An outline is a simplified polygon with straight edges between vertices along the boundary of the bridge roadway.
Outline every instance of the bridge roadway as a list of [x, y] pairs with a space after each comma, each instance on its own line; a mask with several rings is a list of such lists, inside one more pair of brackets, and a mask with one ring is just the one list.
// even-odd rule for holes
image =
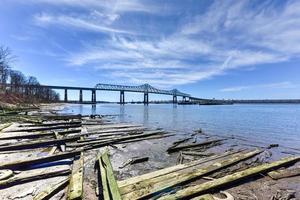
[[[124, 104], [125, 102], [125, 92], [129, 92], [144, 93], [144, 104], [148, 104], [149, 102], [149, 93], [158, 94], [169, 95], [173, 96], [173, 103], [177, 103], [177, 97], [179, 96], [183, 97], [184, 102], [188, 96], [189, 99], [191, 96], [190, 94], [184, 93], [176, 89], [170, 90], [163, 90], [155, 88], [148, 84], [147, 84], [136, 86], [115, 85], [109, 84], [98, 84], [94, 87], [84, 87], [68, 86], [64, 86], [42, 85], [23, 85], [18, 87], [29, 88], [46, 88], [60, 90], [64, 90], [64, 101], [68, 103], [68, 90], [79, 90], [79, 102], [83, 102], [83, 92], [81, 91], [91, 91], [92, 96], [91, 97], [91, 101], [92, 103], [96, 103], [96, 91], [98, 90], [111, 91], [119, 91], [120, 93], [120, 104]], [[8, 84], [7, 83], [6, 87], [10, 87], [12, 85]]]

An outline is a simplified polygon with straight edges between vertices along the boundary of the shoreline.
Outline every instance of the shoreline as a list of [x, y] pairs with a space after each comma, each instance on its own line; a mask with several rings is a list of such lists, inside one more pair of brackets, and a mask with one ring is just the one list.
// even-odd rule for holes
[[[179, 152], [169, 154], [166, 150], [175, 142], [189, 138], [191, 138], [181, 143], [181, 145], [189, 144], [193, 144], [209, 140], [222, 139], [220, 136], [206, 134], [202, 131], [198, 132], [194, 132], [162, 138], [140, 141], [124, 144], [115, 144], [108, 147], [110, 152], [110, 157], [114, 171], [117, 180], [122, 180], [160, 169], [176, 165], [178, 160]], [[254, 195], [258, 197], [260, 195], [265, 199], [271, 199], [270, 194], [275, 195], [278, 190], [283, 187], [288, 187], [296, 191], [296, 198], [299, 198], [299, 189], [296, 184], [297, 182], [297, 177], [288, 178], [277, 181], [271, 180], [268, 176], [257, 180], [248, 182], [240, 185], [234, 185], [226, 190], [236, 197], [240, 197], [248, 191], [253, 191], [248, 196]], [[104, 148], [87, 151], [84, 156], [85, 160], [85, 171], [84, 176], [85, 192], [84, 194], [87, 199], [97, 199], [95, 192], [95, 186], [98, 182], [95, 180], [94, 165], [95, 160], [99, 151], [103, 152]], [[258, 146], [266, 151], [257, 158], [244, 162], [240, 162], [240, 165], [230, 167], [226, 171], [218, 172], [210, 176], [217, 178], [241, 169], [259, 164], [276, 160], [284, 155], [277, 155], [276, 148], [282, 148], [273, 144], [269, 150], [267, 146]], [[209, 147], [200, 151], [203, 155], [212, 153], [218, 155], [228, 151], [234, 151], [245, 147], [249, 150], [259, 147], [245, 138], [222, 138], [226, 140], [222, 144]], [[50, 105], [42, 105], [40, 111], [33, 111], [42, 115], [46, 113], [55, 116], [60, 111], [68, 105], [64, 104], [60, 104], [56, 106]], [[149, 160], [139, 164], [134, 164], [124, 167], [121, 166], [134, 156], [142, 157], [147, 156]], [[41, 148], [29, 153], [30, 157], [37, 157], [46, 153], [48, 148]], [[199, 156], [183, 155], [182, 162], [187, 163], [200, 158]], [[103, 123], [116, 124], [113, 119], [113, 116], [102, 116]], [[0, 161], [5, 162], [13, 154], [0, 154]], [[30, 186], [23, 191], [32, 189], [39, 190], [33, 186], [34, 182], [30, 183], [26, 183]], [[22, 155], [19, 151], [15, 156], [25, 159], [29, 154]], [[261, 191], [261, 185], [270, 184], [266, 191]], [[9, 197], [13, 192], [8, 188], [4, 190]], [[61, 190], [54, 199], [60, 196], [67, 190]], [[62, 179], [56, 178], [52, 178], [54, 183]], [[9, 128], [16, 128], [17, 124], [3, 130], [9, 130]], [[12, 187], [21, 189], [22, 185]], [[241, 141], [249, 143], [243, 146]], [[26, 199], [30, 199], [30, 195], [26, 195]], [[46, 184], [47, 180], [41, 180]], [[93, 121], [93, 119], [87, 119], [85, 120]], [[263, 160], [257, 162], [258, 158]], [[3, 137], [3, 132], [0, 137]]]

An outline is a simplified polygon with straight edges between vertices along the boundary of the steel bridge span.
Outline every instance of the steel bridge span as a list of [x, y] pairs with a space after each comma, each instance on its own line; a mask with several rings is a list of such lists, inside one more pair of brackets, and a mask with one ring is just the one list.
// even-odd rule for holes
[[[191, 95], [186, 93], [184, 93], [176, 89], [170, 90], [166, 90], [158, 89], [148, 84], [146, 84], [135, 86], [116, 85], [99, 83], [94, 87], [84, 87], [68, 86], [64, 86], [42, 85], [25, 85], [19, 86], [24, 88], [28, 87], [33, 88], [42, 88], [55, 89], [64, 90], [64, 102], [68, 102], [68, 90], [79, 90], [79, 102], [82, 103], [83, 101], [83, 91], [91, 91], [91, 100], [92, 104], [97, 102], [96, 97], [96, 92], [97, 90], [108, 91], [119, 91], [120, 93], [120, 99], [119, 103], [124, 105], [125, 101], [125, 92], [129, 92], [142, 93], [144, 94], [144, 104], [148, 104], [149, 102], [149, 94], [151, 93], [156, 94], [160, 94], [173, 96], [173, 103], [177, 103], [177, 98], [178, 96], [183, 97], [184, 102], [185, 101], [192, 96]], [[6, 87], [10, 87], [9, 83]]]

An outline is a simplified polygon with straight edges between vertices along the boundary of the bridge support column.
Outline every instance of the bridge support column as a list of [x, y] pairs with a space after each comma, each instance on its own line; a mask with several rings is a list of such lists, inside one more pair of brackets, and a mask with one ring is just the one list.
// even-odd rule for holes
[[83, 101], [83, 97], [82, 90], [80, 90], [79, 93], [79, 102], [82, 103]]
[[64, 94], [64, 102], [67, 102], [68, 100], [68, 94], [67, 89], [65, 89]]
[[120, 91], [120, 104], [125, 104], [125, 96], [124, 91]]
[[183, 96], [183, 101], [186, 102], [186, 98], [187, 97]]
[[175, 94], [173, 97], [173, 103], [177, 103], [177, 96]]
[[92, 103], [96, 103], [96, 90], [92, 90], [92, 98], [91, 99]]
[[149, 94], [148, 93], [144, 93], [144, 104], [148, 105], [149, 103]]

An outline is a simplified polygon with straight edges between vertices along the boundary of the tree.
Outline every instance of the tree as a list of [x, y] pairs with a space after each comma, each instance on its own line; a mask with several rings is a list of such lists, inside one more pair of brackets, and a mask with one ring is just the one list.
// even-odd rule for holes
[[0, 83], [2, 86], [3, 89], [4, 87], [4, 86], [7, 82], [9, 76], [10, 70], [10, 65], [13, 60], [14, 62], [15, 57], [12, 54], [9, 48], [8, 47], [0, 46]]

